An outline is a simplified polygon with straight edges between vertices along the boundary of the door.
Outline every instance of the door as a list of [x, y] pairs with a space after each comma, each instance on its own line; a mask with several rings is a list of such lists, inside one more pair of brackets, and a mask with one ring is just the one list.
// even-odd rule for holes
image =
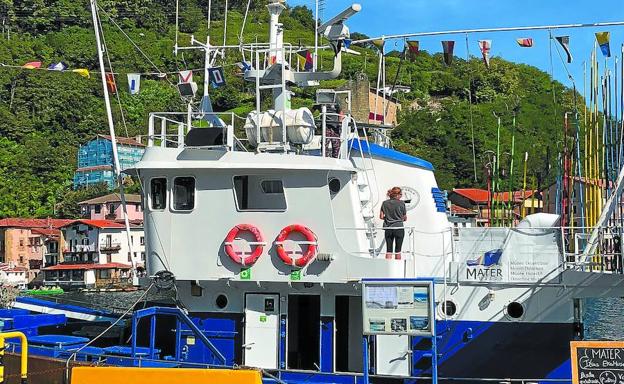
[[245, 323], [243, 348], [244, 358], [244, 365], [254, 367], [269, 369], [278, 369], [278, 342], [279, 320], [279, 295], [275, 294], [247, 294], [245, 301]]
[[411, 355], [409, 345], [409, 336], [405, 335], [376, 335], [376, 373], [380, 375], [410, 376], [410, 365]]

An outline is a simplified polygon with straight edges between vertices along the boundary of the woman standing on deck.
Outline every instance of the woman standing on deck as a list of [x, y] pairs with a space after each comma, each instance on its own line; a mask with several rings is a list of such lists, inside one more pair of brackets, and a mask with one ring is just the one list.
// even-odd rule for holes
[[405, 202], [401, 200], [402, 194], [402, 189], [398, 187], [394, 187], [387, 192], [388, 199], [382, 203], [380, 214], [379, 218], [384, 221], [383, 226], [385, 231], [386, 249], [386, 259], [392, 259], [393, 252], [397, 260], [401, 260], [401, 252], [404, 235], [403, 222], [407, 220], [406, 209]]

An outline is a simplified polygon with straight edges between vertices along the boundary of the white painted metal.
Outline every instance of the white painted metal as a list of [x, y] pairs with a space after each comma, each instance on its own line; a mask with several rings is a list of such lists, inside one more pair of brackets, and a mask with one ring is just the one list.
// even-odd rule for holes
[[[244, 341], [243, 347], [244, 351], [244, 361], [246, 366], [257, 367], [267, 369], [276, 369], [278, 366], [278, 345], [279, 323], [279, 296], [272, 294], [247, 294], [245, 298], [245, 318]], [[273, 302], [273, 310], [269, 310], [268, 300]]]
[[376, 350], [375, 361], [376, 373], [380, 375], [405, 376], [409, 376], [410, 372], [410, 360], [411, 352], [409, 348], [409, 336], [403, 335], [378, 335], [376, 338]]

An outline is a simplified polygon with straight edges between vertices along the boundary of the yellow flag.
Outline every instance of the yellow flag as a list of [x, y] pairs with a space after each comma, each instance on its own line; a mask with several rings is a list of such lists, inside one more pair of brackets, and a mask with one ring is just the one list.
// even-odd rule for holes
[[77, 73], [82, 76], [88, 78], [90, 78], [90, 74], [88, 69], [82, 68], [78, 68], [80, 69], [76, 69], [72, 70], [72, 72]]
[[383, 53], [384, 47], [385, 42], [384, 39], [376, 39], [371, 41], [371, 43], [382, 53]]

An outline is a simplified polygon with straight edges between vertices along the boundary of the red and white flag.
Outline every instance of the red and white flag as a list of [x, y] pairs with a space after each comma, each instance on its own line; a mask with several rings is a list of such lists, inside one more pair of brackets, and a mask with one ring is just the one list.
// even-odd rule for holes
[[491, 47], [491, 40], [479, 40], [478, 42], [479, 46], [482, 56], [484, 62], [487, 68], [491, 67], [490, 66], [490, 56], [489, 58]]

